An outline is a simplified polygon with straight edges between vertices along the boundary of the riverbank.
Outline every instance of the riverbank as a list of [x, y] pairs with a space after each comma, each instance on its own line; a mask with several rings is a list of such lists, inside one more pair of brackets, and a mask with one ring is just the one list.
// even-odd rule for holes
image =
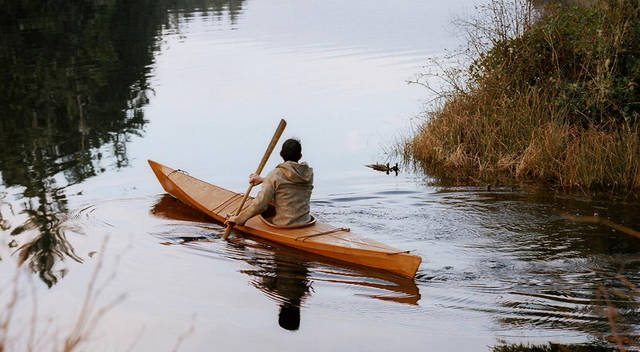
[[603, 190], [636, 196], [640, 186], [640, 58], [640, 6], [636, 1], [622, 1], [579, 6], [553, 5], [537, 12], [536, 16], [524, 10], [504, 22], [504, 13], [495, 10], [508, 8], [504, 2], [489, 4], [492, 17], [481, 33], [477, 32], [480, 26], [476, 23], [471, 26], [475, 31], [469, 44], [486, 43], [466, 70], [449, 70], [444, 73], [447, 82], [457, 82], [440, 91], [441, 105], [428, 113], [428, 117], [415, 134], [404, 146], [405, 157], [436, 178], [461, 183], [507, 183], [534, 182], [584, 191]]
[[615, 349], [597, 345], [569, 345], [551, 344], [545, 345], [527, 345], [519, 344], [498, 346], [493, 348], [492, 352], [614, 352]]

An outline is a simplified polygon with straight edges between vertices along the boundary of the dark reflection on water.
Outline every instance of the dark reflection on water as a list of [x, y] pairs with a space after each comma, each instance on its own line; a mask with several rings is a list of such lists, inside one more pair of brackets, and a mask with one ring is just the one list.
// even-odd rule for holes
[[609, 200], [602, 201], [577, 197], [554, 196], [548, 193], [497, 191], [441, 190], [439, 204], [447, 204], [449, 211], [460, 211], [460, 216], [465, 215], [473, 230], [472, 238], [463, 240], [464, 246], [484, 260], [476, 266], [470, 279], [473, 289], [483, 294], [494, 294], [499, 297], [496, 302], [451, 302], [450, 306], [491, 313], [503, 327], [520, 329], [526, 327], [568, 331], [572, 330], [585, 331], [608, 339], [614, 325], [616, 333], [638, 341], [640, 321], [640, 306], [637, 300], [640, 281], [640, 240], [605, 227], [571, 223], [562, 214], [600, 216], [636, 229], [640, 219], [640, 213], [632, 211], [640, 207], [635, 203], [619, 203]]
[[72, 229], [66, 223], [66, 209], [55, 208], [55, 204], [48, 203], [42, 198], [40, 203], [36, 208], [32, 202], [28, 202], [23, 212], [29, 217], [24, 223], [14, 228], [11, 232], [11, 236], [18, 236], [25, 232], [33, 230], [38, 233], [35, 237], [29, 240], [18, 249], [19, 257], [18, 264], [28, 263], [30, 268], [50, 287], [57, 282], [59, 278], [63, 277], [66, 271], [64, 269], [57, 272], [53, 271], [56, 260], [63, 260], [69, 258], [77, 262], [82, 262], [81, 258], [75, 253], [71, 243], [66, 239], [65, 230], [75, 230], [76, 234], [81, 231], [77, 228]]
[[53, 273], [54, 264], [67, 258], [81, 262], [64, 234], [73, 227], [67, 220], [68, 216], [66, 188], [106, 171], [128, 166], [127, 145], [134, 136], [142, 136], [146, 123], [143, 108], [149, 101], [149, 76], [161, 30], [172, 26], [172, 20], [184, 15], [169, 13], [168, 9], [176, 6], [183, 9], [204, 8], [219, 13], [227, 8], [232, 19], [242, 9], [242, 1], [191, 1], [178, 5], [176, 1], [110, 1], [24, 1], [2, 2], [0, 8], [0, 142], [0, 170], [4, 187], [22, 187], [20, 205], [14, 212], [26, 215], [27, 219], [23, 224], [11, 224], [1, 218], [3, 228], [11, 229], [12, 243], [22, 242], [18, 251], [20, 263], [26, 262], [50, 288], [65, 272]]
[[175, 0], [171, 1], [166, 1], [169, 12], [169, 20], [167, 23], [166, 29], [172, 28], [179, 31], [179, 28], [176, 23], [179, 22], [180, 17], [183, 19], [190, 19], [196, 11], [199, 16], [205, 17], [209, 17], [212, 13], [216, 18], [221, 19], [226, 15], [232, 24], [236, 24], [239, 15], [242, 13], [245, 0]]
[[[640, 252], [640, 241], [626, 234], [608, 231], [606, 227], [570, 223], [561, 215], [566, 214], [582, 216], [600, 216], [630, 227], [636, 227], [640, 222], [640, 213], [632, 211], [640, 206], [636, 203], [626, 203], [607, 200], [603, 201], [583, 199], [569, 196], [556, 197], [547, 191], [534, 193], [516, 192], [472, 192], [464, 191], [457, 193], [449, 193], [445, 198], [449, 204], [479, 213], [490, 214], [494, 222], [481, 224], [484, 228], [496, 231], [486, 231], [487, 235], [500, 242], [511, 251], [518, 251], [532, 260], [546, 260], [558, 258], [577, 257], [585, 258], [595, 254], [605, 254], [610, 255], [631, 254]], [[519, 236], [512, 235], [519, 232]]]
[[253, 237], [235, 236], [231, 242], [223, 243], [223, 247], [206, 247], [197, 245], [219, 241], [220, 233], [223, 228], [213, 224], [211, 219], [168, 195], [163, 195], [150, 211], [156, 216], [167, 219], [185, 221], [185, 227], [176, 222], [180, 229], [172, 226], [164, 231], [153, 234], [165, 240], [164, 244], [184, 244], [197, 251], [203, 251], [215, 256], [223, 256], [245, 262], [253, 268], [240, 271], [250, 277], [250, 283], [279, 305], [278, 324], [286, 330], [296, 330], [300, 327], [301, 312], [305, 299], [313, 293], [312, 283], [316, 281], [362, 289], [368, 293], [358, 293], [371, 298], [407, 304], [416, 305], [420, 297], [419, 289], [412, 280], [364, 268], [345, 266], [330, 259], [288, 248]]
[[279, 306], [279, 311], [278, 322], [281, 327], [288, 330], [298, 330], [300, 323], [300, 308], [303, 302], [304, 298], [310, 294], [311, 286], [307, 265], [304, 260], [300, 261], [297, 257], [289, 257], [280, 253], [279, 251], [275, 251], [272, 257], [268, 260], [254, 261], [249, 262], [258, 268], [251, 270], [243, 270], [242, 272], [251, 276], [251, 284], [262, 291], [268, 296], [278, 302]]
[[[509, 188], [488, 190], [468, 187], [433, 190], [408, 187], [392, 191], [351, 193], [348, 198], [341, 194], [328, 196], [314, 202], [321, 218], [344, 219], [344, 214], [359, 214], [354, 223], [375, 230], [379, 228], [390, 229], [396, 233], [407, 233], [404, 247], [417, 246], [423, 256], [423, 263], [416, 276], [416, 281], [427, 300], [448, 309], [484, 313], [496, 323], [491, 329], [507, 336], [547, 334], [567, 336], [586, 333], [589, 337], [610, 340], [612, 320], [617, 333], [638, 341], [640, 318], [639, 290], [640, 284], [640, 240], [604, 227], [569, 222], [562, 214], [590, 216], [597, 215], [633, 228], [640, 224], [640, 204], [607, 199], [603, 200], [543, 192], [515, 190]], [[360, 200], [372, 194], [385, 195], [374, 200]]]

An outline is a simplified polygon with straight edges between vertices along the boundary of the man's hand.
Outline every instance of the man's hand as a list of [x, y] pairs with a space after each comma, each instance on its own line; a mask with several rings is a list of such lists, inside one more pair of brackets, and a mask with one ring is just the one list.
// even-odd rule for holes
[[251, 173], [249, 177], [249, 182], [252, 186], [256, 186], [260, 184], [264, 181], [264, 178], [263, 178], [258, 175], [254, 173]]
[[225, 220], [224, 224], [227, 226], [232, 226], [236, 225], [237, 221], [236, 222], [237, 217], [232, 215], [228, 215], [226, 219]]

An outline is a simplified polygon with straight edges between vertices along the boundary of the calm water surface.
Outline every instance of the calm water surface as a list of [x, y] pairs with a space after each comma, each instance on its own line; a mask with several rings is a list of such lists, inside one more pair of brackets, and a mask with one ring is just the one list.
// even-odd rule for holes
[[[47, 350], [51, 341], [61, 342], [77, 320], [97, 267], [98, 274], [90, 304], [96, 314], [101, 307], [111, 307], [94, 328], [82, 347], [87, 350], [186, 350], [388, 350], [485, 351], [500, 343], [562, 343], [605, 342], [612, 332], [606, 316], [607, 302], [616, 308], [616, 331], [637, 339], [640, 324], [637, 289], [640, 282], [640, 242], [603, 227], [568, 223], [560, 214], [603, 216], [630, 227], [640, 228], [640, 206], [635, 203], [597, 201], [512, 188], [485, 189], [432, 187], [426, 178], [402, 171], [398, 176], [376, 173], [362, 165], [389, 160], [384, 150], [410, 131], [429, 96], [423, 89], [406, 84], [427, 60], [459, 45], [448, 23], [473, 7], [469, 1], [348, 1], [113, 1], [70, 3], [36, 2], [7, 5], [0, 11], [0, 178], [0, 273], [2, 306], [11, 302], [12, 287], [19, 286], [8, 342], [21, 351], [31, 339], [30, 327], [35, 325], [35, 347]], [[303, 143], [303, 158], [313, 166], [317, 177], [311, 209], [319, 219], [417, 254], [424, 260], [414, 281], [334, 262], [240, 235], [227, 242], [219, 240], [222, 228], [164, 194], [145, 161], [151, 158], [226, 188], [244, 191], [248, 173], [254, 170], [280, 116], [289, 120], [284, 137], [299, 137]], [[278, 163], [273, 157], [266, 169]]]

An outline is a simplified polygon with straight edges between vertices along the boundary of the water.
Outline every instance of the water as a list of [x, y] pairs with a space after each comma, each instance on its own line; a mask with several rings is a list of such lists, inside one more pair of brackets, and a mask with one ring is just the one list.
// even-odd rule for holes
[[[84, 349], [125, 350], [248, 350], [435, 350], [484, 351], [499, 343], [574, 343], [604, 341], [612, 334], [606, 313], [607, 301], [617, 308], [617, 333], [638, 337], [637, 293], [640, 241], [600, 226], [568, 223], [561, 214], [603, 216], [627, 226], [640, 228], [640, 205], [615, 201], [598, 201], [526, 189], [447, 188], [430, 186], [426, 178], [403, 171], [397, 176], [372, 171], [363, 165], [388, 160], [386, 149], [409, 132], [430, 96], [422, 88], [406, 84], [429, 58], [441, 56], [459, 43], [449, 25], [452, 17], [473, 7], [463, 0], [450, 2], [372, 2], [154, 1], [7, 4], [0, 13], [1, 30], [0, 151], [0, 258], [3, 306], [11, 301], [12, 287], [19, 287], [8, 344], [49, 348], [51, 341], [61, 344], [78, 319], [97, 267], [98, 275], [90, 295], [89, 338], [81, 343]], [[284, 136], [302, 139], [304, 159], [314, 167], [316, 178], [312, 209], [319, 219], [422, 256], [423, 262], [414, 281], [341, 264], [245, 236], [237, 236], [227, 243], [217, 239], [222, 228], [164, 194], [145, 161], [153, 159], [229, 189], [244, 191], [248, 173], [254, 170], [280, 116], [289, 121]], [[278, 161], [274, 156], [265, 169], [273, 168]], [[22, 263], [18, 277], [14, 273], [15, 263]], [[110, 307], [104, 315], [96, 315], [101, 307]]]

